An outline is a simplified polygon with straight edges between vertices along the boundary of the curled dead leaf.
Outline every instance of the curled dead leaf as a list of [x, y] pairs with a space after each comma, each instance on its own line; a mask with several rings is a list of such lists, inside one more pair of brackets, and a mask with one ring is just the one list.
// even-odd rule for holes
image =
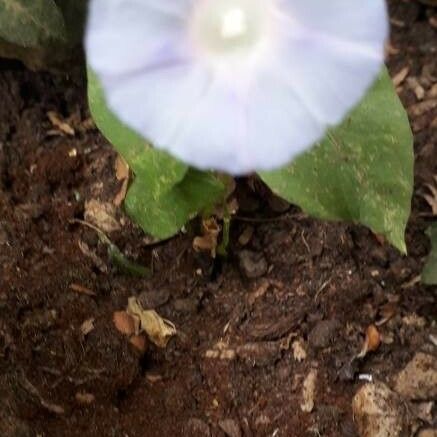
[[119, 154], [116, 159], [115, 164], [116, 177], [118, 181], [121, 181], [125, 179], [129, 178], [129, 166], [123, 158]]
[[203, 251], [209, 251], [214, 259], [215, 259], [218, 242], [218, 238], [221, 228], [217, 222], [215, 218], [212, 217], [202, 221], [202, 236], [195, 237], [193, 241], [193, 249], [198, 252]]
[[113, 315], [113, 321], [115, 326], [117, 330], [123, 334], [127, 335], [131, 335], [135, 333], [135, 322], [133, 318], [125, 311], [116, 311]]
[[176, 334], [177, 332], [175, 325], [170, 321], [162, 318], [155, 310], [144, 310], [136, 297], [129, 297], [128, 302], [127, 313], [135, 319], [136, 327], [135, 332], [138, 336], [141, 332], [145, 332], [150, 340], [158, 347], [165, 348], [170, 338]]
[[357, 357], [362, 358], [367, 355], [368, 352], [372, 352], [377, 350], [381, 343], [381, 335], [375, 325], [372, 324], [368, 326], [366, 332], [366, 336], [361, 350]]

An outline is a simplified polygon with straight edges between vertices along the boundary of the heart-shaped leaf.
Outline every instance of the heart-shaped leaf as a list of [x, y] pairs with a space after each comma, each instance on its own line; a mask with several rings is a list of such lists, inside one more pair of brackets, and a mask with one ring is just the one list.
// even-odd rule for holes
[[389, 74], [384, 71], [364, 99], [350, 114], [340, 126], [331, 129], [323, 140], [310, 151], [300, 156], [290, 165], [277, 171], [260, 173], [261, 178], [276, 194], [298, 205], [310, 215], [323, 219], [352, 221], [366, 225], [376, 233], [385, 235], [390, 242], [402, 251], [406, 251], [404, 235], [406, 225], [410, 212], [413, 187], [413, 138], [406, 113], [395, 92]]

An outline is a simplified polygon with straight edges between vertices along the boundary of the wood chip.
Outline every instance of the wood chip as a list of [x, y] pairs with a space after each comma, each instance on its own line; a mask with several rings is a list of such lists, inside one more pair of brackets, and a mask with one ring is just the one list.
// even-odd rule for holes
[[90, 332], [94, 330], [94, 323], [95, 319], [93, 318], [89, 318], [83, 322], [80, 328], [82, 335], [85, 336], [89, 334]]
[[408, 112], [411, 116], [416, 117], [418, 117], [432, 110], [437, 107], [437, 99], [431, 99], [412, 105], [408, 108]]
[[84, 392], [78, 392], [77, 394], [76, 392], [75, 398], [78, 403], [82, 405], [88, 405], [92, 404], [95, 400], [95, 396], [93, 394]]
[[407, 77], [410, 70], [408, 66], [406, 66], [400, 70], [392, 79], [394, 86], [397, 87], [401, 85]]
[[62, 133], [70, 136], [74, 136], [75, 134], [75, 130], [66, 122], [62, 120], [60, 116], [56, 112], [52, 111], [48, 111], [50, 112], [47, 112], [47, 116], [49, 119], [52, 125], [56, 128]]
[[96, 293], [90, 289], [86, 287], [79, 285], [81, 284], [71, 283], [69, 287], [72, 291], [89, 296], [96, 296]]

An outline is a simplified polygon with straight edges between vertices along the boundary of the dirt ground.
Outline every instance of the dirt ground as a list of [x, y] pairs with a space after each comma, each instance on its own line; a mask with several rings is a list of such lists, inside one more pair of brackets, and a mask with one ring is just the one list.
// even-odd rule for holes
[[[368, 377], [392, 387], [394, 378], [419, 350], [436, 356], [436, 288], [422, 286], [418, 278], [430, 245], [423, 231], [433, 219], [431, 208], [423, 197], [437, 175], [437, 8], [410, 1], [391, 1], [392, 40], [388, 50], [388, 64], [403, 103], [407, 106], [415, 135], [416, 181], [413, 210], [407, 233], [408, 256], [404, 256], [362, 226], [322, 222], [308, 217], [296, 208], [279, 204], [262, 189], [253, 191], [253, 181], [241, 180], [237, 189], [240, 210], [232, 225], [229, 258], [212, 261], [208, 255], [195, 253], [191, 246], [198, 225], [189, 226], [187, 233], [155, 246], [118, 210], [110, 237], [128, 258], [147, 266], [153, 264], [153, 278], [134, 278], [110, 262], [106, 248], [94, 231], [73, 220], [84, 220], [85, 204], [93, 199], [111, 203], [121, 187], [114, 170], [116, 154], [89, 121], [82, 74], [67, 77], [28, 72], [17, 63], [2, 61], [0, 71], [0, 435], [25, 437], [262, 436], [358, 436], [352, 410], [352, 398]], [[148, 343], [145, 353], [139, 353], [113, 325], [113, 312], [125, 309], [130, 296], [137, 296], [146, 308], [153, 309], [176, 325], [178, 333], [163, 350]], [[405, 435], [413, 435], [425, 426], [437, 427], [436, 408], [431, 399], [420, 399], [432, 404], [427, 418], [422, 418], [409, 403]], [[363, 358], [353, 358], [361, 351], [368, 327], [375, 323], [383, 342]], [[58, 121], [67, 121], [73, 132]]]

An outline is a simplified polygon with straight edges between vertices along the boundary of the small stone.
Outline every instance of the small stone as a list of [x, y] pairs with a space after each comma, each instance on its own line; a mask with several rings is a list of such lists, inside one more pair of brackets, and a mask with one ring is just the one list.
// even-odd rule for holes
[[318, 322], [312, 330], [309, 335], [308, 339], [311, 346], [317, 349], [322, 349], [328, 347], [336, 336], [337, 332], [340, 328], [340, 324], [338, 320], [334, 319], [324, 320]]
[[235, 420], [231, 419], [226, 419], [219, 421], [219, 426], [226, 435], [226, 436], [231, 437], [240, 437], [242, 436], [241, 429], [239, 425]]
[[166, 289], [156, 289], [158, 290], [144, 291], [138, 296], [138, 300], [144, 309], [155, 309], [164, 304], [168, 301], [170, 297], [170, 292]]
[[186, 425], [186, 434], [190, 436], [197, 437], [210, 437], [211, 435], [210, 427], [203, 421], [200, 419], [196, 418], [193, 418], [189, 419]]
[[404, 397], [413, 400], [428, 400], [437, 397], [437, 360], [434, 356], [420, 352], [418, 352], [403, 370], [402, 370], [396, 375], [394, 389]]
[[257, 278], [263, 276], [267, 272], [268, 268], [267, 262], [264, 256], [261, 252], [255, 252], [247, 250], [242, 250], [238, 255], [240, 268], [242, 273], [248, 278], [251, 279]]
[[303, 383], [302, 395], [303, 401], [300, 406], [302, 411], [308, 413], [312, 412], [314, 408], [317, 377], [318, 373], [316, 369], [311, 369], [305, 379]]
[[361, 387], [354, 397], [352, 403], [353, 412], [359, 432], [360, 437], [401, 437], [407, 434], [406, 415], [405, 408], [399, 396], [382, 383], [369, 384]]
[[190, 298], [186, 298], [184, 299], [176, 299], [173, 303], [173, 305], [174, 309], [178, 312], [185, 313], [189, 314], [196, 313], [198, 308], [198, 304], [197, 299]]

